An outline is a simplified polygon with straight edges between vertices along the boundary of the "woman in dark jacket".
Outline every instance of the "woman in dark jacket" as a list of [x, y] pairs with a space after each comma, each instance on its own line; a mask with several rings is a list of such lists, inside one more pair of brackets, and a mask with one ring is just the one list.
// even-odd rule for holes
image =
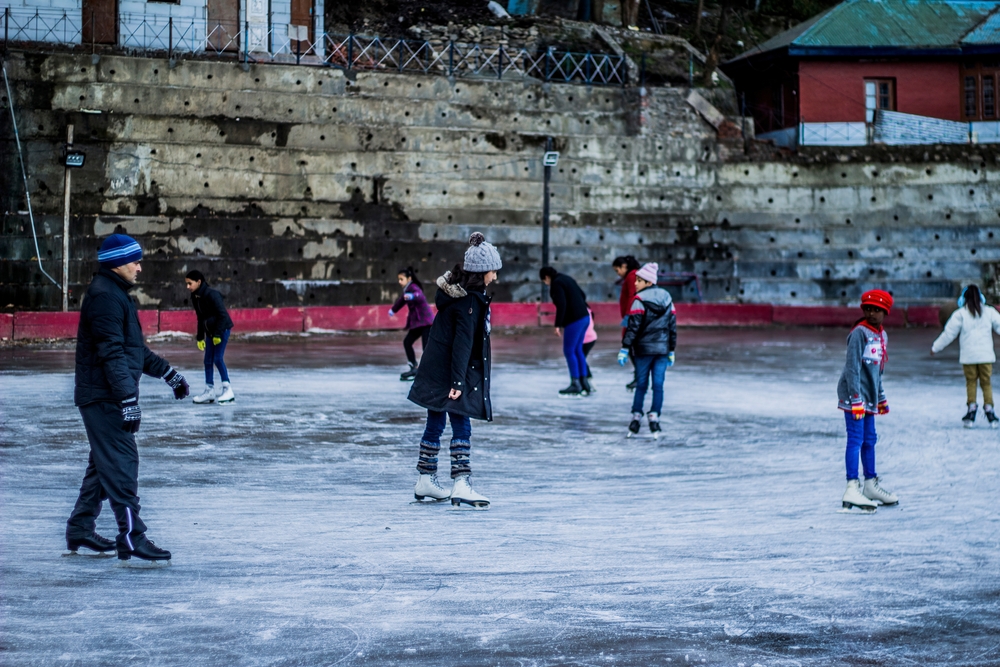
[[391, 318], [401, 311], [405, 304], [408, 310], [406, 325], [408, 332], [404, 339], [403, 344], [410, 368], [399, 377], [402, 382], [412, 380], [416, 377], [417, 365], [413, 344], [417, 339], [421, 339], [423, 348], [426, 349], [429, 332], [434, 317], [422, 289], [422, 285], [418, 279], [415, 270], [411, 267], [407, 267], [398, 271], [398, 282], [403, 288], [403, 292], [390, 309], [388, 314]]
[[570, 374], [571, 384], [558, 392], [561, 397], [577, 397], [589, 395], [592, 389], [587, 378], [588, 367], [583, 348], [583, 341], [590, 323], [591, 317], [585, 294], [573, 278], [565, 274], [561, 274], [551, 267], [543, 267], [539, 272], [540, 278], [549, 288], [552, 301], [556, 308], [555, 324], [556, 332], [563, 338], [563, 350]]
[[[204, 358], [206, 381], [206, 389], [201, 395], [194, 397], [193, 402], [197, 404], [210, 403], [216, 401], [221, 404], [231, 403], [236, 400], [231, 387], [227, 368], [224, 361], [224, 355], [233, 324], [223, 302], [222, 295], [216, 290], [209, 287], [203, 274], [197, 270], [192, 270], [185, 277], [186, 288], [191, 292], [191, 301], [198, 319], [197, 340], [197, 347], [204, 352]], [[222, 382], [222, 389], [217, 396], [214, 389], [213, 365], [218, 368]]]
[[[490, 337], [490, 299], [485, 288], [494, 280], [503, 263], [494, 246], [486, 242], [482, 234], [477, 232], [472, 235], [463, 262], [437, 280], [436, 306], [437, 311], [414, 383], [409, 393], [409, 400], [428, 410], [426, 428], [421, 440], [417, 470], [420, 474], [414, 490], [415, 499], [440, 501], [450, 497], [453, 506], [485, 509], [489, 507], [489, 499], [474, 491], [470, 484], [471, 418], [492, 421], [492, 411], [489, 393], [491, 360]], [[440, 485], [437, 478], [437, 458], [447, 418], [452, 424], [452, 439], [450, 445], [452, 488], [450, 492]]]

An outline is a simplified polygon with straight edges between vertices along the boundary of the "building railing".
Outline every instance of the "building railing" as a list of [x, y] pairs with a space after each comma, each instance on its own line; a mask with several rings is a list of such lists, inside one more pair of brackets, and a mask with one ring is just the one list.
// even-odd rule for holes
[[611, 54], [562, 51], [551, 48], [540, 52], [502, 45], [492, 46], [454, 42], [443, 43], [317, 32], [311, 27], [272, 22], [267, 16], [260, 21], [226, 22], [151, 14], [121, 13], [110, 18], [91, 11], [62, 11], [38, 9], [23, 11], [8, 7], [2, 13], [4, 49], [16, 43], [51, 43], [95, 50], [111, 46], [139, 54], [199, 54], [253, 63], [266, 62], [304, 64], [354, 70], [390, 71], [498, 79], [532, 79], [553, 82], [624, 86], [627, 82], [627, 58]]

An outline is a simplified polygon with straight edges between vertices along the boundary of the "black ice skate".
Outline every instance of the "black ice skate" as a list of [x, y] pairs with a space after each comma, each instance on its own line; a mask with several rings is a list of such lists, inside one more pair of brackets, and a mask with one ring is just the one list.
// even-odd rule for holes
[[104, 538], [95, 532], [88, 536], [80, 538], [67, 538], [67, 552], [63, 556], [78, 556], [78, 550], [82, 547], [94, 553], [89, 555], [100, 557], [110, 557], [115, 550], [115, 541]]
[[984, 413], [987, 420], [990, 428], [997, 429], [1000, 425], [1000, 418], [998, 418], [995, 412], [992, 408], [992, 406], [984, 406]]
[[562, 398], [581, 398], [584, 394], [584, 390], [579, 378], [573, 378], [571, 384], [567, 387], [559, 391], [559, 396]]
[[978, 406], [976, 403], [969, 403], [968, 406], [968, 411], [966, 415], [962, 418], [963, 426], [966, 428], [973, 428], [976, 417]]
[[627, 384], [626, 386], [626, 390], [630, 392], [634, 392], [635, 389], [637, 384], [637, 380], [633, 380], [633, 381]]
[[[165, 566], [170, 564], [171, 554], [168, 550], [159, 548], [150, 540], [144, 537], [140, 537], [132, 550], [128, 550], [125, 546], [119, 546], [118, 551], [119, 567], [148, 567]], [[144, 562], [136, 563], [130, 560], [133, 556]]]
[[658, 439], [660, 436], [662, 431], [658, 420], [651, 420], [649, 423], [649, 429], [651, 434], [654, 439]]
[[588, 377], [580, 378], [581, 385], [583, 389], [583, 395], [588, 396], [594, 393], [596, 393], [590, 382]]
[[417, 374], [418, 367], [414, 364], [410, 364], [409, 370], [404, 372], [400, 375], [400, 381], [413, 381]]
[[626, 436], [628, 438], [634, 437], [639, 433], [641, 426], [641, 413], [633, 413], [631, 422], [628, 427], [628, 432]]

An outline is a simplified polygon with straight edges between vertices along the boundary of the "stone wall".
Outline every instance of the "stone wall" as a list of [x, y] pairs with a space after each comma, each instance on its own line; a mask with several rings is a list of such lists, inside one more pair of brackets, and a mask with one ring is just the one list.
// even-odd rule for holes
[[[147, 253], [137, 297], [147, 307], [174, 308], [186, 305], [182, 275], [193, 267], [204, 271], [234, 306], [383, 304], [397, 295], [396, 269], [413, 264], [427, 283], [460, 258], [470, 231], [481, 230], [500, 247], [505, 263], [494, 297], [518, 301], [537, 299], [541, 252], [542, 156], [547, 135], [562, 154], [552, 180], [552, 256], [555, 266], [576, 276], [594, 302], [616, 299], [610, 260], [628, 253], [671, 270], [697, 274], [705, 300], [836, 305], [850, 303], [872, 285], [887, 287], [904, 303], [942, 302], [957, 294], [959, 283], [994, 275], [1000, 258], [1000, 203], [997, 154], [986, 150], [889, 152], [875, 150], [795, 156], [766, 152], [746, 156], [740, 139], [720, 141], [715, 130], [685, 102], [688, 91], [680, 88], [624, 89], [382, 73], [347, 73], [334, 69], [107, 56], [14, 54], [8, 59], [45, 270], [61, 279], [63, 169], [58, 161], [67, 123], [74, 123], [77, 146], [87, 152], [86, 168], [74, 172], [71, 241], [71, 307], [78, 307], [101, 237], [118, 229], [141, 238]], [[22, 308], [58, 308], [61, 293], [38, 273], [4, 92], [0, 137], [0, 207], [3, 211], [0, 304]], [[691, 286], [674, 292], [683, 299], [695, 297]]]

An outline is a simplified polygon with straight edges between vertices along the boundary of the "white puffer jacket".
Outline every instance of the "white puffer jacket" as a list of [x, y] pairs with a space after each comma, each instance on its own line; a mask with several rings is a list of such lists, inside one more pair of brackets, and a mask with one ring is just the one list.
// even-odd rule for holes
[[960, 363], [964, 365], [975, 364], [995, 364], [996, 358], [992, 333], [1000, 334], [1000, 313], [993, 307], [984, 304], [981, 316], [976, 317], [965, 307], [961, 307], [950, 316], [941, 335], [932, 344], [932, 352], [939, 353], [958, 337], [960, 349]]

